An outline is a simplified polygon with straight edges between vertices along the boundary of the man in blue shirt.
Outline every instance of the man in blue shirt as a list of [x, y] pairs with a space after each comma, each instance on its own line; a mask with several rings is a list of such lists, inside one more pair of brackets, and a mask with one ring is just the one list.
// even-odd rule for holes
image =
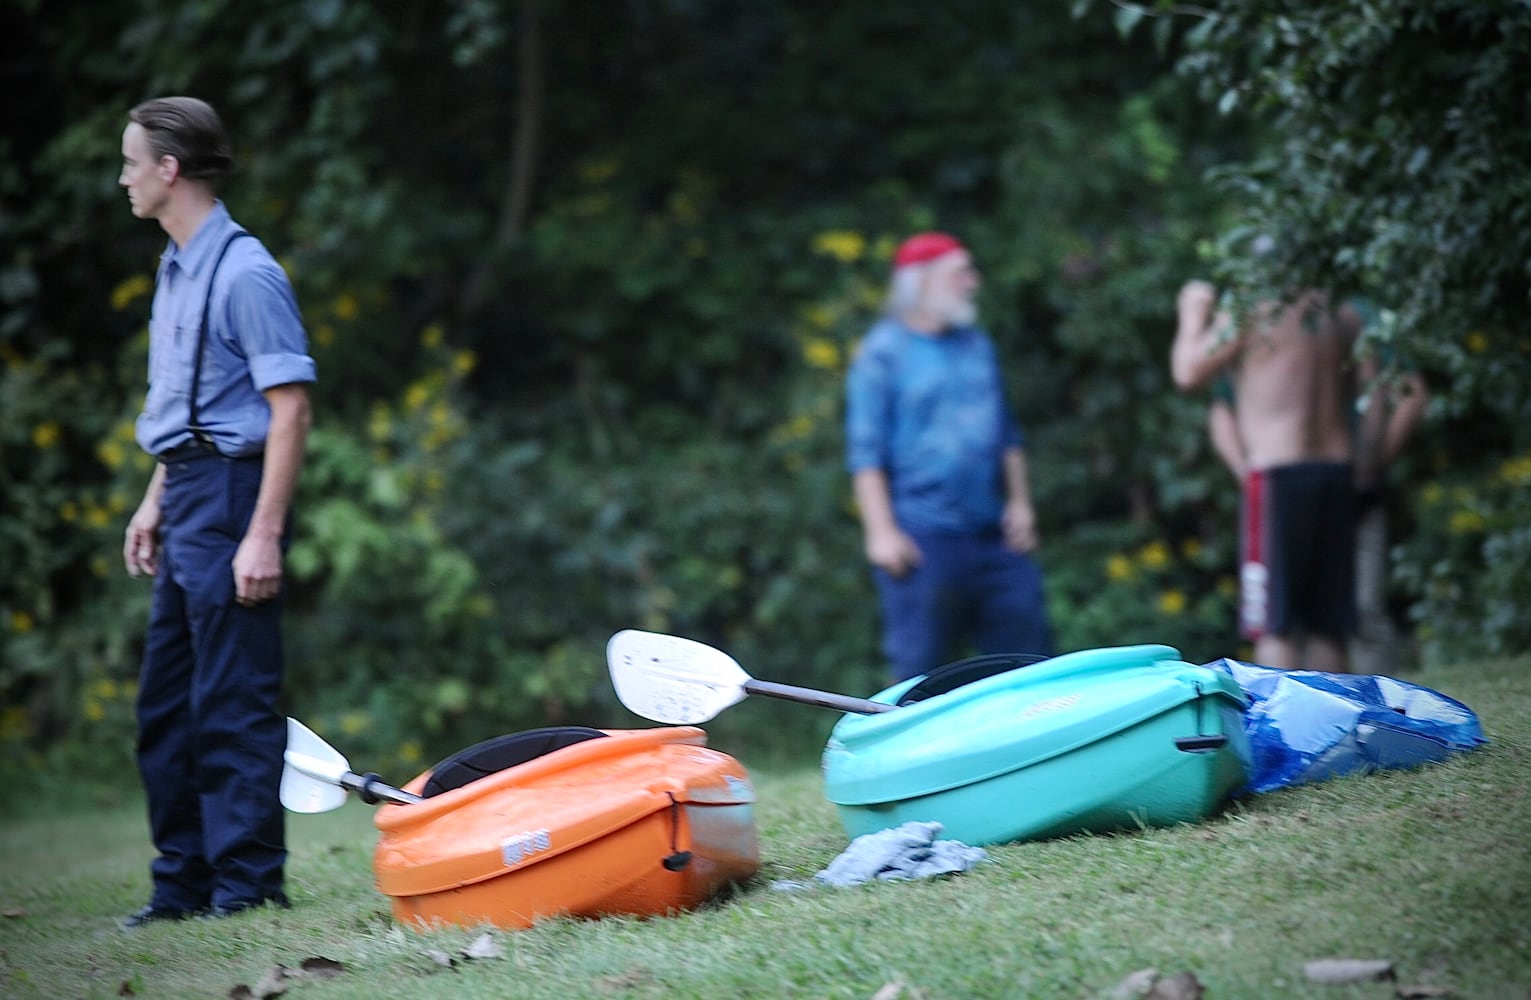
[[1040, 572], [1031, 555], [1038, 543], [1022, 434], [1007, 406], [994, 344], [975, 324], [979, 276], [967, 250], [949, 234], [924, 232], [905, 241], [896, 253], [886, 313], [861, 343], [847, 379], [847, 460], [864, 529], [865, 550], [881, 601], [884, 649], [896, 681], [926, 673], [952, 656], [959, 640], [970, 637], [980, 652], [1052, 654]]
[[317, 375], [287, 276], [263, 245], [234, 222], [213, 188], [232, 166], [228, 140], [215, 110], [193, 97], [169, 97], [135, 106], [123, 135], [120, 181], [136, 217], [156, 220], [171, 239], [160, 260], [150, 322], [149, 386], [137, 429], [138, 444], [159, 460], [144, 497], [127, 528], [123, 554], [128, 573], [155, 578], [139, 688], [137, 754], [157, 856], [151, 867], [154, 888], [148, 904], [122, 922], [124, 927], [194, 915], [224, 916], [269, 902], [284, 906], [285, 834], [278, 791], [287, 731], [278, 704], [283, 668], [280, 623], [283, 559], [289, 513], [311, 418], [307, 386]]

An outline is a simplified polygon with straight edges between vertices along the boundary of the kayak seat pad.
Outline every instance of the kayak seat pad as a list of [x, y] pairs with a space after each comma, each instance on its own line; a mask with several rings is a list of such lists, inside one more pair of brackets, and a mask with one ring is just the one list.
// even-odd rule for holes
[[1040, 662], [1050, 657], [1028, 653], [999, 653], [975, 656], [949, 663], [932, 670], [900, 697], [897, 703], [899, 707], [910, 705], [988, 677]]
[[572, 745], [607, 734], [598, 729], [576, 726], [557, 726], [536, 729], [505, 735], [481, 742], [450, 755], [434, 767], [424, 787], [423, 796], [427, 798], [464, 786], [483, 777], [502, 771]]

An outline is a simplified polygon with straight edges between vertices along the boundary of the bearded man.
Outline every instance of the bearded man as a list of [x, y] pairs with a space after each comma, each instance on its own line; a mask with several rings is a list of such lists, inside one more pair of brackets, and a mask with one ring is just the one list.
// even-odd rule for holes
[[959, 643], [970, 642], [979, 652], [1052, 655], [1041, 573], [1033, 555], [1038, 543], [1022, 430], [1007, 405], [996, 351], [990, 338], [976, 324], [980, 276], [967, 249], [951, 235], [929, 231], [909, 238], [896, 251], [885, 315], [860, 344], [847, 378], [847, 461], [863, 526], [865, 551], [880, 600], [884, 650], [895, 681], [924, 674], [961, 651]]

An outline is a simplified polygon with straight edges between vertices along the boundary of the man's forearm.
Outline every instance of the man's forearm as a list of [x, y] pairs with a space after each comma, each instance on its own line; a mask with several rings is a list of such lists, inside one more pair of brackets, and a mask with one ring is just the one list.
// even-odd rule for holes
[[311, 420], [311, 411], [306, 388], [298, 385], [277, 387], [266, 392], [271, 408], [271, 420], [265, 448], [262, 482], [247, 534], [279, 538], [283, 532], [296, 488]]
[[898, 527], [893, 511], [890, 492], [886, 475], [880, 468], [858, 470], [853, 476], [853, 489], [863, 525], [864, 532], [869, 536], [894, 531]]
[[1005, 449], [1002, 458], [1003, 473], [1007, 500], [1022, 503], [1028, 506], [1032, 504], [1029, 482], [1028, 466], [1024, 450], [1018, 446]]

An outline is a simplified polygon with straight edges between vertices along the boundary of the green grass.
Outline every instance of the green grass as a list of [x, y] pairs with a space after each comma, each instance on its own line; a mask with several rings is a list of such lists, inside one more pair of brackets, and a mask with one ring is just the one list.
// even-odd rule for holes
[[[1214, 998], [1390, 998], [1399, 984], [1428, 983], [1465, 998], [1531, 998], [1531, 659], [1456, 666], [1409, 677], [1467, 702], [1479, 715], [1492, 742], [1479, 750], [1422, 770], [1358, 776], [1251, 798], [1200, 824], [1111, 836], [1089, 836], [992, 848], [991, 862], [956, 878], [790, 893], [771, 890], [774, 878], [807, 878], [842, 850], [847, 840], [811, 766], [756, 773], [763, 866], [760, 877], [732, 898], [668, 919], [547, 922], [529, 931], [496, 934], [503, 955], [441, 969], [425, 952], [457, 953], [481, 933], [473, 929], [420, 933], [395, 927], [371, 881], [372, 810], [355, 802], [333, 815], [289, 817], [291, 910], [119, 932], [114, 920], [146, 899], [149, 851], [140, 804], [131, 798], [108, 807], [5, 819], [0, 838], [0, 991], [5, 997], [226, 997], [237, 984], [255, 985], [265, 970], [319, 955], [345, 964], [339, 978], [290, 983], [286, 998], [870, 997], [887, 983], [903, 980], [903, 997], [1102, 997], [1133, 970], [1192, 971]], [[1395, 963], [1399, 982], [1320, 987], [1304, 980], [1303, 963], [1328, 957], [1385, 958]]]

